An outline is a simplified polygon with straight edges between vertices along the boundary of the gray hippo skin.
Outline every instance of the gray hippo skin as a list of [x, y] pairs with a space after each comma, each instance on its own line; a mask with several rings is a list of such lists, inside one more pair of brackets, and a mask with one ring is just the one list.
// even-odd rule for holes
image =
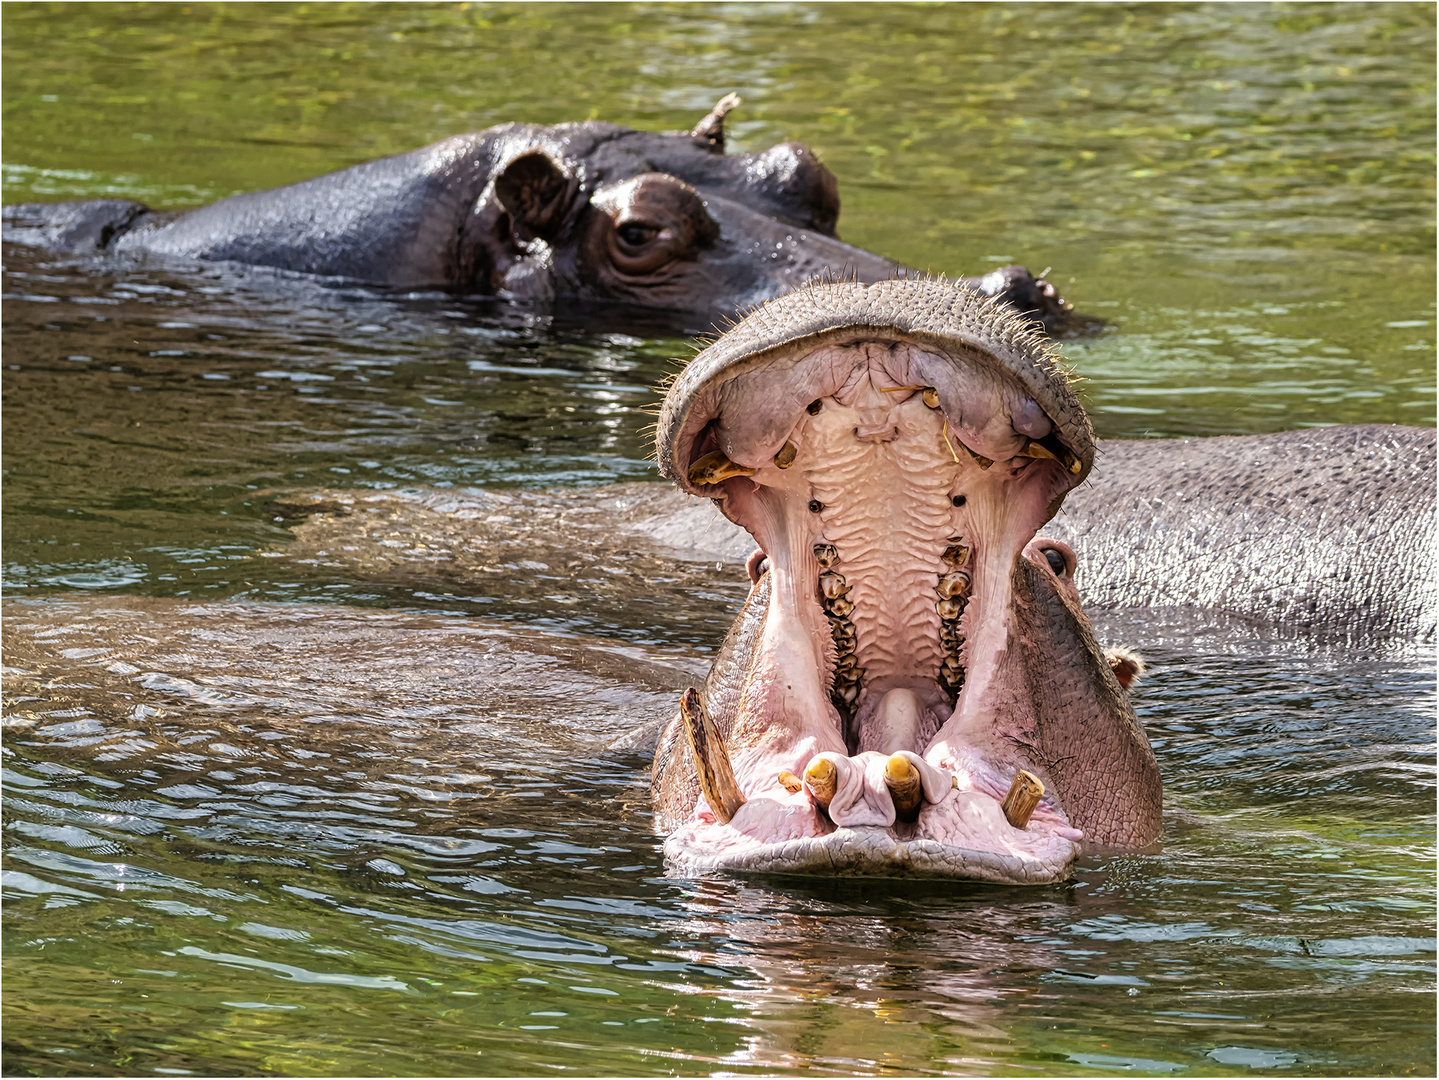
[[[723, 120], [739, 99], [730, 94], [690, 132], [659, 134], [594, 121], [544, 127], [510, 123], [273, 190], [238, 195], [196, 210], [165, 214], [131, 201], [105, 200], [8, 206], [4, 210], [5, 240], [76, 254], [137, 253], [255, 265], [397, 288], [437, 288], [509, 299], [617, 302], [724, 319], [820, 274], [871, 282], [909, 273], [907, 268], [836, 239], [839, 201], [835, 177], [803, 143], [784, 143], [761, 153], [725, 156]], [[1070, 309], [1050, 284], [1013, 265], [968, 282], [1055, 328]]]
[[1074, 554], [1064, 542], [1035, 536], [1094, 465], [1094, 434], [1064, 371], [1038, 331], [1003, 305], [943, 281], [899, 280], [810, 286], [761, 307], [693, 360], [669, 389], [656, 429], [659, 470], [751, 533], [761, 552], [751, 560], [752, 591], [699, 694], [688, 690], [656, 753], [652, 779], [670, 861], [681, 869], [937, 876], [1014, 883], [1050, 882], [1065, 877], [1081, 843], [1140, 849], [1160, 837], [1161, 788], [1156, 761], [1127, 697], [1078, 604]]

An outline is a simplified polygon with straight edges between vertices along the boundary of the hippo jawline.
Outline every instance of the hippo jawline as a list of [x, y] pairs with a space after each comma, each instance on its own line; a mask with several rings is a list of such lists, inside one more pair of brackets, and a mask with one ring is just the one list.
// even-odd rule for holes
[[[1062, 879], [1084, 841], [1139, 847], [1157, 839], [1159, 787], [1153, 754], [1080, 609], [1068, 546], [1034, 535], [1092, 466], [1093, 434], [1062, 371], [1024, 324], [972, 294], [935, 281], [820, 286], [766, 305], [694, 360], [672, 387], [660, 416], [660, 469], [752, 532], [762, 553], [751, 562], [754, 588], [699, 698], [690, 694], [660, 743], [653, 775], [669, 859], [682, 873], [710, 870], [936, 876], [1028, 884]], [[1024, 771], [1045, 789], [1028, 820], [1012, 806]]]

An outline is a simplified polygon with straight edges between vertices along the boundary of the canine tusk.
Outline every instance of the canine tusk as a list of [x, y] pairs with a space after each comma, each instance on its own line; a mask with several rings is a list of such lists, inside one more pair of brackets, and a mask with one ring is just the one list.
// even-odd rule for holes
[[797, 455], [797, 449], [792, 442], [787, 441], [783, 446], [774, 456], [773, 460], [776, 467], [782, 470], [787, 469], [794, 463]]
[[721, 451], [714, 451], [699, 458], [690, 465], [687, 474], [689, 482], [698, 486], [718, 484], [732, 477], [753, 475], [757, 470], [733, 462]]
[[896, 753], [891, 755], [886, 764], [884, 778], [894, 804], [897, 817], [904, 821], [911, 821], [916, 818], [923, 799], [920, 771], [902, 754]]
[[1010, 789], [1002, 803], [1001, 808], [1010, 824], [1019, 829], [1024, 829], [1044, 793], [1044, 786], [1038, 778], [1028, 771], [1020, 770], [1015, 776]]
[[716, 724], [706, 711], [696, 690], [692, 687], [685, 690], [681, 700], [681, 711], [695, 762], [700, 785], [707, 802], [721, 824], [727, 824], [746, 800], [738, 787], [724, 742]]

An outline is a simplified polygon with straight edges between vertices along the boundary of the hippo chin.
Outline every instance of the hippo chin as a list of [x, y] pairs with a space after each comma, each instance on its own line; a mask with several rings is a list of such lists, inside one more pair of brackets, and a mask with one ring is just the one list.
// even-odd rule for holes
[[750, 565], [753, 588], [702, 689], [689, 692], [658, 745], [652, 777], [670, 860], [678, 869], [936, 876], [1016, 884], [1063, 879], [1082, 843], [1131, 848], [1151, 845], [1160, 835], [1161, 786], [1156, 761], [1117, 676], [1134, 672], [1099, 649], [1073, 587], [1074, 555], [1064, 543], [1035, 535], [1093, 466], [1094, 434], [1063, 369], [1031, 325], [971, 290], [939, 280], [814, 285], [760, 307], [693, 360], [669, 389], [656, 432], [660, 470], [688, 491], [708, 497], [759, 544]]
[[[740, 100], [729, 94], [691, 132], [660, 134], [595, 122], [540, 126], [510, 123], [273, 190], [238, 195], [199, 209], [167, 214], [127, 200], [94, 200], [4, 207], [5, 240], [77, 254], [126, 253], [233, 262], [404, 289], [433, 288], [513, 300], [618, 303], [725, 319], [822, 273], [866, 282], [908, 274], [908, 268], [836, 239], [839, 202], [836, 178], [803, 143], [785, 143], [760, 153], [726, 156], [723, 118]], [[1070, 311], [1052, 285], [1013, 265], [972, 280], [972, 286], [1055, 328]]]

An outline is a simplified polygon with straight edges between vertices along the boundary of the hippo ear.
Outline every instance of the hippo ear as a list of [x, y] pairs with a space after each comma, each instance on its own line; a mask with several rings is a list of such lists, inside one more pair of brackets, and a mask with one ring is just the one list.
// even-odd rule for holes
[[514, 158], [494, 180], [496, 197], [521, 231], [548, 240], [556, 236], [564, 223], [575, 185], [573, 179], [563, 167], [543, 151], [534, 150]]

